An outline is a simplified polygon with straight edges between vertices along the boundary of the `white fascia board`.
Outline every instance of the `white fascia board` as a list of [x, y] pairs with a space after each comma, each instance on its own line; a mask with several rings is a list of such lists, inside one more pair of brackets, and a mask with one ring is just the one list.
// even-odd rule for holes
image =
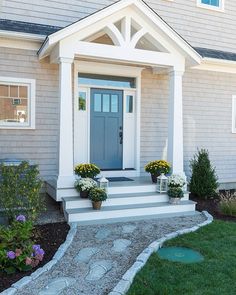
[[28, 41], [37, 42], [41, 42], [45, 40], [46, 36], [42, 35], [34, 34], [19, 32], [12, 31], [0, 30], [0, 37], [2, 37], [10, 39], [20, 39]]
[[202, 63], [201, 64], [194, 67], [192, 69], [209, 71], [220, 72], [236, 74], [236, 61], [225, 60], [221, 59], [211, 58], [206, 58], [206, 57], [202, 59]]
[[166, 33], [167, 36], [172, 40], [189, 56], [194, 60], [196, 64], [200, 64], [202, 59], [201, 55], [186, 41], [176, 32], [160, 17], [146, 4], [145, 4], [141, 1], [137, 0], [139, 1], [135, 1], [137, 6], [142, 12], [148, 16], [150, 20], [158, 26], [162, 31]]
[[201, 63], [202, 57], [179, 35], [147, 5], [143, 1], [139, 0], [121, 0], [83, 19], [63, 29], [48, 36], [48, 40], [42, 47], [39, 52], [40, 58], [46, 56], [54, 44], [71, 35], [107, 17], [127, 7], [132, 5], [138, 9], [144, 14], [156, 25], [174, 42], [185, 55], [189, 57], [191, 61], [191, 65], [196, 65]]

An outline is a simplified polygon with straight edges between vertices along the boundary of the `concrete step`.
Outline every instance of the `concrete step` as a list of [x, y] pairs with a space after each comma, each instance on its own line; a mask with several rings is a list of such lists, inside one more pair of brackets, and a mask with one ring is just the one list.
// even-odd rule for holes
[[[158, 203], [168, 202], [169, 198], [167, 194], [159, 194], [155, 192], [151, 193], [141, 193], [121, 194], [117, 194], [109, 195], [108, 199], [103, 204], [104, 207], [110, 206], [129, 205], [141, 204]], [[66, 198], [63, 198], [64, 204], [64, 208], [66, 209], [70, 209], [89, 208], [91, 205], [91, 201], [87, 199], [83, 199], [79, 197], [70, 197]], [[186, 200], [185, 201], [189, 200], [189, 195], [187, 192], [182, 200]]]
[[[132, 184], [131, 182], [128, 186], [126, 183], [121, 184], [119, 183], [117, 184], [112, 184], [108, 189], [108, 193], [109, 195], [120, 194], [143, 193], [152, 193], [156, 192], [156, 185], [154, 184], [133, 185], [130, 184]], [[57, 189], [53, 188], [49, 183], [46, 188], [48, 194], [50, 194], [55, 200], [60, 201], [63, 199], [74, 197], [79, 197], [79, 194], [75, 188], [71, 188]]]
[[130, 205], [110, 206], [103, 206], [101, 210], [97, 211], [92, 209], [92, 206], [90, 202], [90, 207], [85, 208], [81, 208], [67, 209], [64, 210], [65, 216], [68, 222], [77, 222], [81, 223], [86, 222], [86, 223], [98, 221], [100, 222], [103, 220], [104, 222], [113, 220], [114, 219], [121, 221], [126, 218], [137, 217], [153, 216], [165, 214], [174, 214], [177, 216], [187, 212], [194, 212], [195, 210], [196, 203], [191, 201], [185, 201], [183, 199], [179, 205], [173, 205], [166, 202], [158, 202], [146, 204], [134, 204]]

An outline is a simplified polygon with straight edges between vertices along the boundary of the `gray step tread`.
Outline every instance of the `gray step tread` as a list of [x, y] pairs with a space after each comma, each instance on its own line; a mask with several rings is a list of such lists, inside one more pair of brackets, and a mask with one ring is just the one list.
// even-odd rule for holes
[[[157, 207], [174, 206], [188, 205], [192, 205], [196, 204], [196, 202], [190, 201], [180, 201], [182, 202], [178, 205], [173, 205], [167, 202], [159, 202], [144, 204], [134, 204], [128, 205], [110, 206], [105, 206], [99, 211], [94, 211], [96, 212], [113, 211], [129, 209], [149, 208]], [[92, 209], [92, 204], [91, 207], [87, 208], [82, 208], [76, 209], [78, 208], [72, 209], [68, 209], [65, 211], [69, 214], [86, 213], [87, 213], [95, 210]]]
[[[122, 198], [140, 197], [141, 197], [158, 196], [160, 196], [159, 195], [155, 192], [149, 192], [145, 193], [135, 193], [119, 194], [111, 194], [109, 195], [109, 199]], [[62, 198], [64, 201], [81, 201], [86, 200], [79, 197], [71, 197], [65, 198], [66, 197]], [[167, 194], [162, 194], [161, 196]]]

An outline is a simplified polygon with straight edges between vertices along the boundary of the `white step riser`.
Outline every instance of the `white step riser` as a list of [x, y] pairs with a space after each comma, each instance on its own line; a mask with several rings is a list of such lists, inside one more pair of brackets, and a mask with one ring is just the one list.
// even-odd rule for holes
[[[166, 195], [160, 195], [157, 194], [153, 195], [140, 197], [136, 197], [118, 198], [108, 198], [107, 201], [103, 202], [102, 206], [106, 207], [107, 206], [112, 206], [129, 205], [144, 204], [159, 202], [168, 202], [170, 198]], [[85, 200], [79, 199], [75, 201], [65, 201], [65, 209], [75, 209], [86, 208], [91, 207], [91, 201], [89, 200]], [[181, 200], [187, 200], [188, 202], [189, 198], [187, 196]]]
[[[144, 186], [136, 186], [118, 187], [110, 187], [108, 190], [108, 194], [112, 195], [115, 194], [120, 194], [139, 193], [151, 193], [156, 192], [156, 186], [154, 185], [148, 185]], [[73, 188], [67, 188], [69, 189], [65, 189], [57, 190], [57, 200], [60, 201], [61, 201], [62, 198], [73, 197], [78, 197], [79, 195], [79, 193]]]
[[90, 221], [105, 219], [122, 218], [132, 217], [143, 216], [148, 216], [160, 214], [182, 213], [185, 212], [195, 211], [195, 204], [181, 205], [175, 205], [169, 206], [171, 205], [160, 207], [139, 208], [133, 209], [116, 210], [106, 211], [94, 211], [96, 210], [86, 213], [81, 213], [69, 214], [68, 218], [68, 222]]

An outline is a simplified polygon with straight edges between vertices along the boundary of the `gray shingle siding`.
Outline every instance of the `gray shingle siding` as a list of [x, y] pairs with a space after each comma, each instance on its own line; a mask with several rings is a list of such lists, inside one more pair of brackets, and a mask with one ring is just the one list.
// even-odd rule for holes
[[[152, 8], [170, 25], [194, 47], [209, 48], [229, 52], [236, 52], [236, 33], [235, 29], [236, 25], [236, 1], [225, 1], [225, 11], [221, 12], [213, 11], [197, 7], [197, 0], [177, 0], [173, 1], [159, 0], [146, 0], [147, 4]], [[63, 27], [91, 14], [117, 1], [114, 0], [69, 0], [39, 0], [35, 1], [29, 0], [2, 0], [2, 11], [0, 14], [0, 19], [8, 19], [33, 23], [47, 24], [53, 26]]]
[[5, 77], [24, 78], [36, 79], [36, 130], [26, 130], [20, 129], [16, 130], [0, 129], [0, 158], [14, 158], [28, 160], [39, 165], [40, 171], [44, 179], [48, 179], [57, 174], [58, 168], [58, 145], [59, 123], [59, 116], [58, 73], [58, 65], [51, 65], [48, 60], [41, 62], [38, 61], [37, 52], [35, 51], [5, 48], [0, 48], [0, 75]]

